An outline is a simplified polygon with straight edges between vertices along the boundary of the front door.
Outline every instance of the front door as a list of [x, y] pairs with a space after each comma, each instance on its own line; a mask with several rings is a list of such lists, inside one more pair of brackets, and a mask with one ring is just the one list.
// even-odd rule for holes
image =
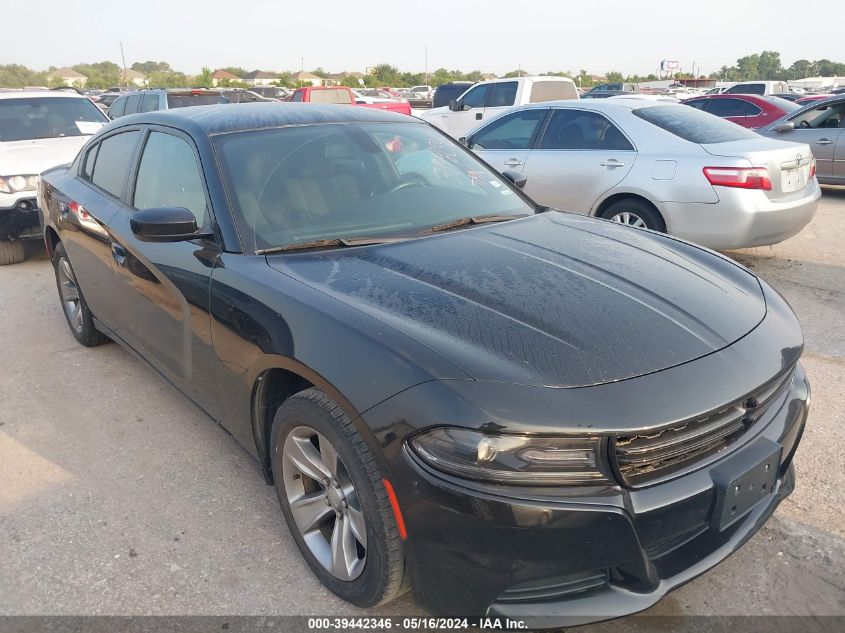
[[517, 111], [503, 116], [479, 130], [467, 139], [468, 146], [479, 156], [500, 172], [510, 169], [522, 172], [530, 150], [540, 128], [549, 112], [549, 108], [532, 108]]
[[128, 206], [117, 213], [111, 222], [111, 246], [115, 276], [115, 299], [119, 312], [115, 332], [180, 389], [215, 418], [219, 419], [219, 398], [212, 396], [214, 358], [210, 326], [209, 295], [212, 270], [219, 253], [217, 242], [200, 239], [182, 242], [144, 242], [135, 237], [130, 225], [132, 214], [139, 209], [163, 207], [182, 207], [194, 213], [199, 227], [211, 233], [213, 224], [199, 158], [191, 139], [165, 129], [153, 128], [148, 132], [127, 194]]
[[525, 192], [539, 204], [562, 210], [588, 214], [604, 193], [620, 183], [631, 169], [637, 154], [633, 145], [615, 124], [600, 113], [572, 108], [555, 108], [552, 112], [540, 137], [527, 157], [524, 172], [527, 177]]
[[[790, 119], [795, 124], [795, 129], [778, 134], [776, 138], [783, 140], [808, 144], [817, 162], [817, 178], [828, 181], [837, 178], [845, 178], [842, 172], [845, 167], [845, 163], [835, 163], [837, 147], [843, 132], [842, 124], [845, 119], [845, 101], [832, 105], [819, 105]], [[843, 151], [839, 150], [839, 160], [845, 159]]]
[[484, 120], [484, 111], [488, 92], [491, 84], [482, 84], [473, 88], [458, 100], [458, 111], [450, 112], [446, 118], [445, 131], [455, 138], [460, 138], [482, 124]]

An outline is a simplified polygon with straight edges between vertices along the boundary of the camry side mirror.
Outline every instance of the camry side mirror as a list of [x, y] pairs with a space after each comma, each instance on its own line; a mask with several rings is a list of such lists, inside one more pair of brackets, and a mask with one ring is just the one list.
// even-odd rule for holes
[[786, 132], [792, 131], [796, 128], [794, 122], [788, 121], [790, 122], [785, 122], [778, 125], [773, 128], [773, 131], [781, 133]]
[[154, 242], [171, 242], [186, 241], [209, 236], [200, 232], [197, 226], [196, 218], [192, 212], [187, 209], [179, 207], [171, 208], [150, 208], [137, 211], [130, 217], [130, 227], [134, 235], [141, 241]]
[[458, 140], [459, 143], [464, 146], [469, 148], [469, 142], [467, 138], [468, 137], [460, 137]]
[[527, 182], [527, 177], [523, 173], [513, 170], [505, 170], [500, 173], [507, 179], [516, 187], [520, 190], [524, 188]]

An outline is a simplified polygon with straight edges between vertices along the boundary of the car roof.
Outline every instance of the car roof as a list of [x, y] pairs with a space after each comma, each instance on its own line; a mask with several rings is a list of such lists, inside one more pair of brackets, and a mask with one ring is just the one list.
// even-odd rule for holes
[[572, 99], [542, 102], [525, 105], [518, 109], [549, 108], [578, 108], [599, 111], [610, 111], [633, 110], [645, 107], [683, 105], [679, 102], [649, 99], [634, 95], [627, 97], [621, 95], [617, 98], [599, 99]]
[[118, 119], [120, 127], [135, 124], [157, 124], [182, 129], [196, 135], [212, 135], [232, 132], [280, 127], [292, 125], [367, 122], [400, 123], [420, 123], [419, 119], [383, 110], [347, 105], [267, 102], [194, 106], [128, 115]]
[[34, 90], [21, 90], [19, 91], [11, 90], [9, 91], [0, 91], [0, 99], [30, 98], [34, 97], [57, 98], [69, 98], [88, 99], [88, 97], [72, 91]]

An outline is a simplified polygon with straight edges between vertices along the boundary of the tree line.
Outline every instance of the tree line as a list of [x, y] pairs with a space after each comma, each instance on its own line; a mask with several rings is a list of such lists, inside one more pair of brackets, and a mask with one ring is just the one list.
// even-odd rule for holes
[[[721, 81], [772, 80], [792, 80], [812, 76], [845, 76], [845, 64], [826, 59], [814, 60], [800, 59], [785, 68], [778, 51], [763, 51], [739, 58], [734, 65], [724, 66], [707, 77]], [[480, 81], [484, 75], [477, 69], [469, 72], [439, 68], [428, 74], [407, 72], [384, 62], [371, 68], [361, 77], [350, 74], [338, 79], [339, 83], [352, 87], [376, 87], [381, 86], [404, 87], [427, 84], [435, 86], [455, 81]], [[210, 68], [203, 68], [200, 74], [192, 76], [176, 70], [164, 61], [133, 62], [131, 69], [145, 74], [148, 87], [165, 88], [192, 87], [211, 87], [213, 73]], [[0, 65], [0, 88], [21, 88], [27, 86], [57, 87], [63, 85], [62, 80], [50, 76], [55, 66], [45, 71], [37, 71], [18, 64]], [[96, 90], [124, 84], [122, 68], [109, 60], [96, 63], [74, 65], [70, 67], [87, 78], [86, 87]], [[598, 78], [582, 69], [575, 73], [568, 71], [548, 71], [541, 74], [570, 77], [583, 87], [589, 87], [597, 81], [630, 82], [655, 81], [658, 75], [624, 75], [617, 71], [607, 71]], [[239, 67], [222, 68], [239, 79], [222, 80], [219, 85], [226, 87], [248, 87], [242, 79], [249, 71]], [[296, 71], [269, 71], [278, 77], [277, 85], [294, 87], [298, 85]], [[518, 69], [505, 73], [505, 78], [529, 75], [527, 71]], [[320, 67], [310, 72], [324, 79], [329, 79], [329, 73]], [[674, 78], [691, 78], [691, 73], [675, 73]]]

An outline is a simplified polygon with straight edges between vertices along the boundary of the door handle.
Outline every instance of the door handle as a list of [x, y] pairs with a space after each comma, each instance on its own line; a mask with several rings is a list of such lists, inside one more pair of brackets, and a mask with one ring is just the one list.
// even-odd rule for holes
[[512, 158], [505, 161], [504, 164], [505, 165], [509, 167], [517, 167], [523, 165], [523, 161], [521, 161], [515, 158]]
[[615, 159], [609, 159], [606, 161], [602, 161], [599, 166], [612, 168], [624, 166], [624, 163], [619, 161]]
[[822, 138], [815, 142], [815, 144], [822, 145], [828, 145], [833, 143], [833, 141], [829, 139], [825, 138]]
[[481, 120], [483, 116], [482, 113], [478, 112], [480, 113], [476, 113], [475, 118], [477, 120]]
[[125, 263], [126, 253], [125, 249], [119, 244], [113, 241], [111, 243], [111, 250], [112, 256], [118, 265], [122, 265]]

